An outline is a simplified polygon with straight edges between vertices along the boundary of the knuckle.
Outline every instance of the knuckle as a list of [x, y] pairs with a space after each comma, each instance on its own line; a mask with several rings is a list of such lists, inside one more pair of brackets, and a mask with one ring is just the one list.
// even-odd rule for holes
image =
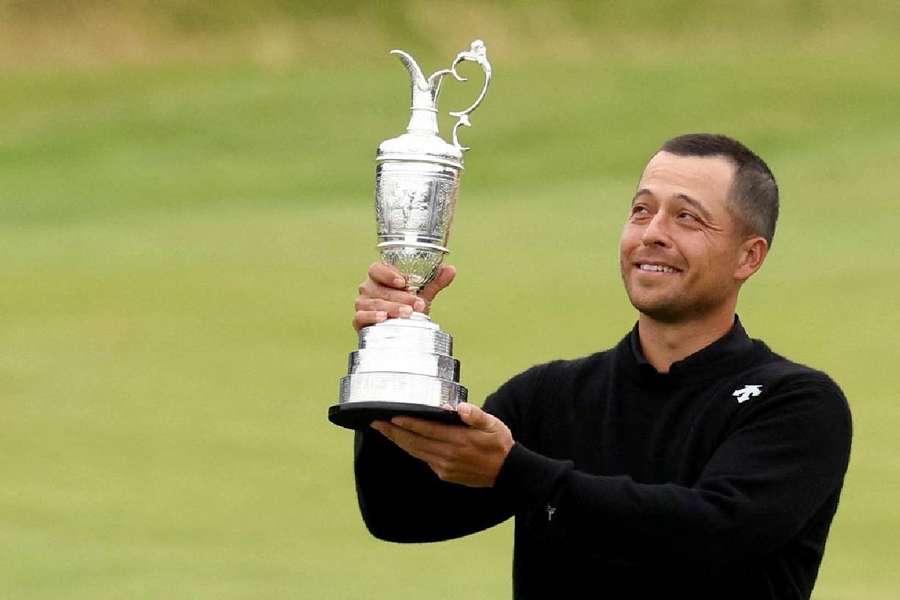
[[386, 283], [394, 277], [393, 270], [389, 265], [383, 262], [374, 262], [369, 270], [369, 278], [374, 281], [381, 283]]
[[356, 310], [361, 311], [372, 311], [379, 310], [381, 303], [379, 300], [363, 296], [356, 298], [355, 305]]
[[415, 301], [415, 296], [403, 291], [396, 291], [391, 294], [390, 299], [397, 303], [402, 304], [413, 305]]

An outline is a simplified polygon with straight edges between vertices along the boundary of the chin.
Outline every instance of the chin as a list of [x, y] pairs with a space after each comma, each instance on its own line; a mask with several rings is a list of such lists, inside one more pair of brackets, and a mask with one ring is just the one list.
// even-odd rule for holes
[[683, 323], [705, 318], [719, 311], [728, 304], [724, 298], [696, 298], [690, 299], [684, 296], [674, 297], [660, 297], [652, 298], [636, 296], [629, 294], [629, 299], [634, 307], [642, 314], [656, 321], [663, 323]]
[[670, 307], [646, 306], [639, 306], [635, 305], [635, 307], [641, 314], [661, 323], [676, 323], [688, 320], [689, 316], [684, 312]]
[[675, 299], [667, 298], [661, 298], [653, 299], [636, 297], [629, 295], [629, 299], [633, 307], [641, 313], [657, 321], [670, 323], [677, 322], [690, 318], [692, 311], [681, 302]]

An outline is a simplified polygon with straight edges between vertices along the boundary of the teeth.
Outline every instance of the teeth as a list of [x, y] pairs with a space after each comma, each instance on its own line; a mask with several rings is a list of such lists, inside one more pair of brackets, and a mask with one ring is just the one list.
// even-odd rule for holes
[[667, 266], [659, 265], [643, 264], [639, 264], [639, 269], [644, 271], [657, 272], [663, 272], [670, 273], [675, 272], [675, 269]]

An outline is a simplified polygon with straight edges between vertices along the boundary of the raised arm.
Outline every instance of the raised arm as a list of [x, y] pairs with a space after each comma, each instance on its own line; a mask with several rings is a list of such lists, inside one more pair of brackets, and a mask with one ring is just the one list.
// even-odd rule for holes
[[[406, 453], [373, 428], [356, 432], [354, 468], [359, 505], [365, 524], [372, 534], [382, 539], [399, 542], [425, 542], [454, 538], [486, 528], [511, 516], [510, 502], [502, 500], [494, 490], [473, 488], [443, 480], [425, 463]], [[454, 280], [456, 269], [450, 265], [442, 267], [436, 278], [417, 295], [407, 292], [406, 282], [393, 267], [378, 261], [370, 266], [367, 279], [360, 284], [353, 324], [358, 329], [387, 319], [409, 316], [413, 310], [427, 313], [435, 296]], [[456, 432], [469, 428], [455, 427]]]
[[[461, 469], [455, 469], [452, 451], [445, 453], [448, 460], [424, 461], [409, 453], [417, 443], [430, 443], [426, 437], [411, 442], [408, 436], [420, 436], [413, 431], [384, 423], [377, 424], [378, 429], [356, 432], [355, 471], [359, 504], [365, 523], [374, 536], [387, 540], [401, 542], [437, 541], [470, 534], [501, 522], [513, 515], [516, 500], [492, 485], [502, 462], [492, 458], [506, 455], [512, 444], [512, 432], [518, 428], [520, 400], [538, 378], [539, 368], [533, 368], [509, 381], [490, 397], [484, 411], [473, 406], [462, 417], [470, 426], [447, 426], [404, 418], [401, 422], [440, 437], [453, 436], [463, 443], [468, 437], [474, 440], [469, 450], [458, 457]], [[470, 487], [478, 478], [480, 487]]]
[[375, 430], [357, 431], [354, 463], [358, 501], [365, 525], [376, 538], [398, 542], [428, 542], [455, 538], [479, 531], [503, 521], [512, 515], [512, 502], [489, 488], [474, 488], [442, 480], [423, 462], [409, 455]]

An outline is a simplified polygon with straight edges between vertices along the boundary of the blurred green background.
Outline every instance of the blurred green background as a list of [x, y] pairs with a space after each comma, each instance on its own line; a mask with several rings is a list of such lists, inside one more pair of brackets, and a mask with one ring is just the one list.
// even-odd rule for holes
[[[491, 92], [463, 137], [470, 151], [450, 247], [459, 278], [436, 305], [435, 318], [455, 336], [464, 381], [476, 402], [520, 369], [554, 358], [579, 356], [613, 345], [636, 320], [617, 279], [616, 240], [643, 163], [665, 138], [689, 131], [724, 132], [744, 141], [768, 160], [782, 188], [782, 214], [773, 251], [763, 271], [745, 288], [739, 311], [748, 330], [787, 356], [830, 372], [848, 395], [856, 417], [853, 459], [814, 597], [888, 599], [900, 596], [896, 558], [900, 549], [900, 405], [897, 401], [900, 187], [900, 9], [896, 3], [790, 2], [430, 2], [197, 2], [0, 2], [0, 417], [0, 598], [509, 598], [512, 524], [462, 540], [432, 545], [397, 546], [371, 539], [358, 516], [352, 477], [352, 435], [325, 420], [356, 338], [349, 325], [357, 285], [374, 256], [373, 157], [377, 143], [402, 132], [408, 117], [408, 77], [388, 49], [405, 48], [433, 72], [478, 36], [486, 40], [496, 74]], [[480, 84], [446, 84], [442, 108], [466, 106]]]

